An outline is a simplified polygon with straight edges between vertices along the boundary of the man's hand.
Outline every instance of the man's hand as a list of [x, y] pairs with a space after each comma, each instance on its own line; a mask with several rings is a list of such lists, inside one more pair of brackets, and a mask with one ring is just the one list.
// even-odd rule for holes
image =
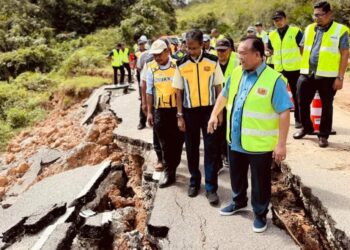
[[221, 126], [223, 122], [224, 117], [223, 116], [223, 112], [220, 112], [218, 116], [218, 126]]
[[277, 145], [274, 151], [273, 152], [273, 158], [274, 158], [276, 163], [279, 164], [284, 160], [285, 160], [286, 156], [286, 145], [277, 144]]
[[147, 115], [147, 122], [151, 128], [152, 126], [153, 128], [154, 123], [153, 118], [153, 114], [149, 112]]
[[217, 128], [218, 126], [219, 121], [218, 117], [212, 115], [210, 118], [210, 120], [208, 122], [208, 126], [207, 131], [209, 134], [213, 134]]
[[181, 116], [182, 117], [178, 117], [178, 122], [177, 120], [178, 124], [178, 127], [180, 131], [185, 132], [186, 130], [185, 122], [183, 117]]
[[336, 91], [342, 89], [343, 85], [343, 81], [337, 78], [336, 78], [333, 85], [333, 89]]

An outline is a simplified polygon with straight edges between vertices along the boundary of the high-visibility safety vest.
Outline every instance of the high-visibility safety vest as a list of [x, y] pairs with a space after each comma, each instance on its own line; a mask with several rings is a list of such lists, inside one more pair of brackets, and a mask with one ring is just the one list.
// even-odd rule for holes
[[210, 42], [210, 46], [214, 48], [216, 47], [216, 44], [218, 40], [223, 39], [224, 39], [224, 37], [221, 33], [217, 38], [213, 37], [211, 38]]
[[184, 85], [184, 97], [183, 104], [185, 108], [193, 108], [203, 106], [210, 106], [214, 105], [216, 99], [214, 82], [215, 74], [216, 67], [218, 63], [216, 56], [203, 52], [201, 57], [197, 63], [193, 61], [191, 57], [187, 55], [179, 60], [177, 62], [177, 66], [183, 79]]
[[129, 63], [129, 48], [124, 48], [123, 52], [122, 50], [123, 57], [122, 62], [125, 63]]
[[260, 33], [256, 33], [256, 37], [263, 39], [266, 35], [268, 35], [266, 31], [262, 30], [263, 31], [259, 34]]
[[270, 32], [269, 37], [273, 50], [273, 59], [274, 69], [279, 72], [286, 71], [296, 71], [300, 69], [301, 57], [300, 50], [296, 41], [296, 37], [300, 30], [298, 27], [289, 26], [282, 41], [277, 29]]
[[112, 61], [112, 66], [115, 67], [119, 67], [124, 63], [122, 62], [123, 56], [123, 52], [121, 50], [117, 51], [117, 49], [113, 49], [112, 52], [113, 52]]
[[175, 60], [172, 60], [169, 67], [166, 69], [160, 69], [159, 65], [153, 60], [148, 64], [153, 74], [153, 80], [155, 93], [154, 100], [154, 106], [156, 109], [161, 108], [176, 108], [176, 89], [172, 87], [173, 78], [175, 73], [176, 68], [176, 64]]
[[[340, 62], [341, 56], [340, 58], [339, 44], [341, 36], [349, 29], [346, 26], [333, 21], [331, 27], [323, 35], [320, 48], [318, 62], [316, 72], [314, 72], [316, 76], [327, 77], [337, 77], [339, 73]], [[316, 33], [315, 29], [317, 24], [313, 23], [306, 28], [304, 36], [305, 38], [304, 46], [301, 65], [300, 74], [309, 74], [309, 63], [311, 51]]]
[[[250, 91], [244, 103], [242, 114], [241, 129], [241, 145], [243, 149], [249, 152], [266, 152], [273, 151], [278, 141], [279, 129], [279, 115], [275, 111], [272, 104], [272, 98], [276, 82], [280, 76], [282, 75], [268, 66], [267, 66], [261, 73], [256, 82]], [[229, 143], [231, 143], [231, 119], [233, 112], [233, 107], [239, 88], [243, 74], [243, 70], [240, 65], [233, 70], [231, 77], [228, 100], [226, 107], [227, 111], [227, 125], [226, 138]]]
[[239, 66], [239, 60], [236, 52], [231, 52], [231, 53], [227, 67], [224, 73], [225, 80], [225, 84], [226, 82], [231, 75], [234, 68], [237, 68], [235, 67]]

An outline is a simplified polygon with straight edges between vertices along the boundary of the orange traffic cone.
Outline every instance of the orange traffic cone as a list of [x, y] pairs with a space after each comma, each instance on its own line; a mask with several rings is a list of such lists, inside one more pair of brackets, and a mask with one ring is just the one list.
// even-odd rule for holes
[[317, 91], [312, 102], [311, 107], [311, 119], [313, 124], [314, 132], [319, 132], [320, 123], [321, 119], [322, 109], [322, 105], [320, 97], [318, 92]]
[[295, 109], [295, 105], [294, 101], [290, 87], [289, 83], [288, 82], [287, 87], [288, 93], [291, 101], [293, 104], [293, 108], [292, 106], [291, 111], [294, 111]]

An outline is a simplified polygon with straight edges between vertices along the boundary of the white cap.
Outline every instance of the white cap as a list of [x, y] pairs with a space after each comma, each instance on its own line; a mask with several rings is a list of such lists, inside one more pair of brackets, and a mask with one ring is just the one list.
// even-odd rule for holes
[[138, 40], [138, 44], [141, 44], [149, 42], [148, 41], [147, 37], [144, 35], [142, 35]]
[[247, 29], [247, 32], [251, 32], [256, 33], [256, 31], [255, 27], [251, 26], [250, 25]]
[[159, 39], [154, 42], [153, 43], [149, 51], [150, 54], [159, 54], [163, 52], [164, 50], [168, 48], [166, 44], [163, 40], [162, 40]]
[[203, 42], [206, 42], [210, 40], [210, 36], [208, 34], [204, 34], [203, 37]]
[[139, 39], [143, 41], [148, 41], [147, 37], [144, 35], [142, 35]]

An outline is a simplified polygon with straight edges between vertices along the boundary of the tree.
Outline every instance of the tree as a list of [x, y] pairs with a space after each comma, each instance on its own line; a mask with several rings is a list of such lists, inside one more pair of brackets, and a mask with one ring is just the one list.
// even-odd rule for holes
[[141, 35], [145, 35], [148, 37], [152, 37], [167, 34], [173, 33], [176, 28], [176, 22], [174, 10], [169, 0], [139, 0], [135, 5], [130, 8], [129, 14], [130, 18], [123, 20], [120, 27], [122, 36], [127, 42], [131, 44], [135, 37], [140, 37]]

